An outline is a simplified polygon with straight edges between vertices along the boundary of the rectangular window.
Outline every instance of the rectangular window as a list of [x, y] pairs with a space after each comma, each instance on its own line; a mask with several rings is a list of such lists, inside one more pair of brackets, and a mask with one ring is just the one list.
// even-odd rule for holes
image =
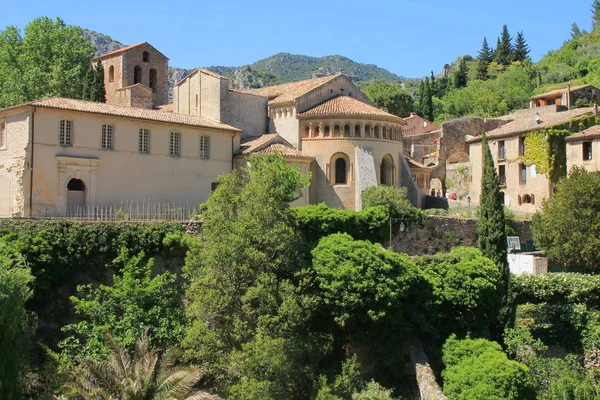
[[210, 158], [210, 141], [208, 136], [200, 136], [200, 157], [204, 159], [206, 159]]
[[592, 142], [583, 142], [582, 146], [583, 152], [583, 160], [586, 161], [592, 160]]
[[501, 165], [498, 167], [498, 171], [499, 181], [500, 186], [506, 186], [506, 173], [505, 166], [503, 165]]
[[140, 129], [139, 132], [139, 138], [138, 147], [139, 153], [148, 154], [149, 152], [149, 148], [150, 130], [146, 129]]
[[522, 184], [526, 184], [527, 182], [527, 167], [523, 164], [519, 164], [520, 174], [520, 183]]
[[169, 149], [169, 154], [172, 156], [180, 156], [180, 134], [176, 132], [171, 132], [170, 134]]
[[102, 125], [101, 144], [101, 148], [104, 150], [113, 150], [113, 125], [104, 124]]
[[506, 155], [505, 146], [505, 141], [499, 141], [498, 144], [498, 159], [500, 160], [504, 160]]
[[519, 137], [519, 156], [522, 157], [524, 156], [525, 150], [525, 138], [523, 137]]
[[68, 120], [61, 120], [60, 122], [59, 135], [59, 144], [63, 146], [72, 146], [72, 121]]

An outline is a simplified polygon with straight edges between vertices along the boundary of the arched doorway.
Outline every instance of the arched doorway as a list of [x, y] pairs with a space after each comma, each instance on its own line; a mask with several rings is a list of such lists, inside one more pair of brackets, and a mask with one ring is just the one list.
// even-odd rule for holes
[[384, 156], [381, 162], [380, 167], [380, 184], [382, 185], [393, 186], [393, 160], [389, 154]]
[[86, 205], [86, 189], [85, 184], [81, 179], [73, 178], [68, 182], [67, 187], [67, 212], [70, 214], [81, 212], [81, 208]]

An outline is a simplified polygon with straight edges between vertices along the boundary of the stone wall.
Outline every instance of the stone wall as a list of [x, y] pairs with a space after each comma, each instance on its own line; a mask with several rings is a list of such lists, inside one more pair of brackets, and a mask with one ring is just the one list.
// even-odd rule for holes
[[[398, 232], [396, 227], [394, 227], [392, 245], [394, 251], [404, 253], [411, 255], [419, 255], [434, 254], [440, 252], [447, 252], [456, 247], [461, 246], [477, 246], [476, 223], [476, 219], [460, 219], [447, 217], [431, 216], [423, 227], [414, 226], [406, 228], [405, 232]], [[522, 243], [528, 240], [532, 240], [531, 221], [514, 221], [513, 228], [517, 231]]]

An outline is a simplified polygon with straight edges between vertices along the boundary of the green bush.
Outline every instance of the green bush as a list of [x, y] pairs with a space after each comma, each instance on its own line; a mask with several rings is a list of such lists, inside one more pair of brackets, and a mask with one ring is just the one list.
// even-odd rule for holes
[[512, 300], [515, 305], [529, 303], [570, 304], [586, 304], [589, 308], [600, 309], [600, 275], [594, 275], [571, 273], [551, 273], [553, 274], [535, 275], [521, 275], [513, 277], [512, 284]]
[[364, 208], [379, 206], [385, 206], [390, 216], [394, 218], [403, 218], [405, 224], [409, 226], [415, 224], [423, 225], [427, 218], [427, 214], [418, 208], [413, 206], [407, 198], [407, 188], [396, 189], [389, 186], [381, 185], [379, 186], [372, 186], [365, 189], [362, 193], [362, 200]]
[[311, 243], [316, 243], [323, 237], [337, 233], [347, 233], [357, 240], [369, 240], [373, 242], [381, 242], [386, 238], [389, 227], [389, 215], [387, 209], [381, 206], [365, 208], [363, 211], [344, 210], [331, 208], [324, 204], [319, 204], [294, 208], [290, 210], [295, 223], [295, 227], [303, 236], [305, 240]]
[[523, 364], [515, 361], [509, 360], [498, 343], [482, 339], [469, 339], [459, 340], [453, 334], [443, 346], [443, 361], [445, 365], [442, 375], [444, 382], [444, 393], [452, 400], [516, 400], [535, 399], [535, 394], [528, 378], [528, 368]]
[[496, 265], [490, 260], [482, 255], [481, 251], [475, 248], [459, 247], [454, 249], [449, 253], [441, 253], [431, 256], [414, 257], [413, 261], [422, 269], [433, 285], [433, 292], [436, 303], [436, 312], [439, 323], [438, 328], [442, 334], [470, 332], [476, 334], [486, 335], [488, 331], [488, 325], [499, 311], [501, 304], [501, 293], [498, 287], [500, 280], [500, 273]]

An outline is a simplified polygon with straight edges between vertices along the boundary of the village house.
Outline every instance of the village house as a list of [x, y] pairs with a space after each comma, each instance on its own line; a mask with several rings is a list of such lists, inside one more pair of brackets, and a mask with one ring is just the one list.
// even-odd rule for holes
[[567, 148], [567, 166], [569, 172], [573, 166], [585, 168], [588, 172], [600, 171], [600, 125], [595, 125], [583, 131], [570, 136], [566, 138]]
[[[539, 209], [542, 199], [549, 197], [554, 192], [554, 187], [547, 174], [538, 172], [535, 164], [528, 166], [524, 163], [526, 148], [525, 138], [528, 134], [545, 128], [558, 127], [565, 129], [576, 129], [577, 122], [585, 116], [594, 117], [594, 107], [576, 109], [561, 111], [565, 108], [558, 105], [550, 105], [531, 109], [519, 110], [510, 115], [498, 118], [503, 124], [497, 128], [485, 131], [500, 181], [501, 194], [505, 205], [514, 211], [532, 213]], [[481, 142], [482, 136], [477, 136], [468, 139], [471, 180], [469, 195], [474, 202], [478, 202], [480, 197], [482, 173], [482, 153]]]
[[95, 214], [99, 207], [111, 207], [137, 199], [159, 202], [179, 202], [195, 207], [206, 200], [216, 185], [218, 176], [246, 164], [248, 155], [281, 152], [288, 162], [313, 175], [311, 185], [293, 205], [324, 202], [333, 208], [362, 209], [361, 192], [371, 185], [406, 186], [412, 203], [419, 205], [422, 194], [411, 177], [410, 168], [404, 156], [402, 133], [405, 121], [376, 107], [347, 76], [340, 74], [247, 91], [231, 90], [228, 79], [205, 69], [197, 69], [175, 85], [172, 105], [168, 104], [167, 57], [146, 42], [117, 50], [98, 57], [104, 68], [106, 104], [62, 98], [44, 99], [0, 110], [0, 216], [63, 216], [81, 212]]
[[530, 108], [534, 108], [543, 107], [551, 105], [555, 105], [562, 106], [568, 109], [570, 108], [577, 107], [591, 106], [600, 102], [600, 90], [591, 84], [584, 85], [573, 87], [569, 85], [565, 88], [555, 90], [534, 96], [530, 98]]

